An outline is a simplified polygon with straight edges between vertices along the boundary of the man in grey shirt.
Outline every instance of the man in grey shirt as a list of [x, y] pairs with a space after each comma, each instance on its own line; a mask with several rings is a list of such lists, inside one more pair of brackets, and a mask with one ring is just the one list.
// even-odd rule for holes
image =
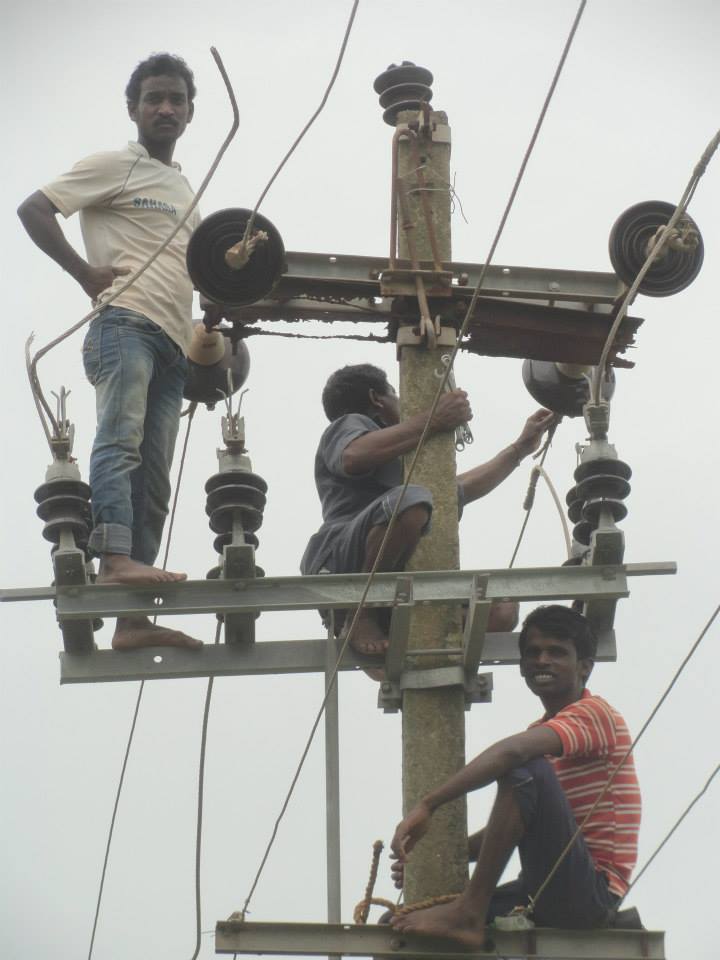
[[[330, 424], [321, 437], [315, 461], [315, 480], [322, 507], [323, 525], [310, 539], [301, 562], [302, 574], [366, 572], [372, 569], [394, 508], [402, 496], [401, 507], [378, 567], [379, 571], [402, 570], [428, 528], [432, 511], [432, 494], [426, 487], [410, 484], [403, 495], [403, 455], [414, 450], [428, 418], [425, 411], [400, 422], [399, 399], [383, 370], [368, 364], [343, 367], [330, 376], [322, 393], [322, 403]], [[523, 458], [538, 448], [542, 435], [556, 419], [552, 413], [541, 408], [528, 418], [518, 438], [489, 461], [457, 476], [459, 508], [489, 493], [515, 469]], [[451, 430], [473, 417], [465, 391], [455, 389], [441, 396], [430, 424], [430, 433]], [[361, 614], [350, 643], [358, 654], [379, 655], [387, 649], [387, 636], [377, 612], [366, 609]], [[511, 630], [517, 621], [517, 604], [494, 604], [489, 626], [492, 630]]]

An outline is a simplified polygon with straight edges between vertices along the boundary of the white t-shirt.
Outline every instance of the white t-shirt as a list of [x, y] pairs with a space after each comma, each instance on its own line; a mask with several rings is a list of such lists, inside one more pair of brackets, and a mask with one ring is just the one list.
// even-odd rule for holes
[[[42, 188], [43, 192], [65, 218], [78, 211], [88, 262], [93, 266], [127, 267], [133, 272], [142, 265], [172, 231], [184, 215], [195, 194], [176, 163], [170, 166], [150, 157], [145, 147], [131, 141], [125, 150], [96, 154], [79, 161], [70, 171]], [[138, 280], [113, 302], [113, 306], [123, 306], [142, 314], [157, 324], [186, 352], [191, 338], [192, 284], [187, 273], [185, 255], [190, 235], [202, 218], [196, 208], [178, 234]], [[100, 297], [100, 302], [126, 281], [128, 276], [120, 276]]]

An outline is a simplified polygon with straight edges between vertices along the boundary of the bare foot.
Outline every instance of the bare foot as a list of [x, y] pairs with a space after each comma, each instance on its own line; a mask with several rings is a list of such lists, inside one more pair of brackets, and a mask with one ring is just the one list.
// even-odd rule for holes
[[175, 573], [141, 563], [125, 555], [117, 554], [105, 554], [101, 556], [99, 572], [95, 583], [117, 583], [131, 585], [153, 584], [160, 582], [173, 582], [186, 580], [187, 575], [183, 573]]
[[408, 933], [448, 938], [469, 949], [482, 949], [486, 939], [486, 932], [484, 923], [485, 909], [477, 910], [462, 897], [448, 904], [443, 904], [396, 917], [391, 922], [393, 927], [397, 930]]
[[[372, 611], [365, 610], [360, 613], [350, 638], [350, 646], [354, 651], [362, 656], [382, 656], [388, 648], [388, 637], [382, 630], [373, 616]], [[345, 640], [353, 622], [353, 615], [348, 614], [340, 635], [341, 640]]]
[[195, 649], [204, 646], [202, 642], [180, 631], [170, 629], [153, 624], [145, 617], [134, 617], [130, 618], [118, 618], [115, 632], [112, 641], [112, 648], [116, 650], [126, 650], [156, 646], [170, 646]]

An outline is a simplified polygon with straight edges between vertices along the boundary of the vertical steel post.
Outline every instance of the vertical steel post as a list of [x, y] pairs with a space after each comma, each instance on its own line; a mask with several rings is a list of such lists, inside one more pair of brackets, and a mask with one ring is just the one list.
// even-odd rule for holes
[[[406, 812], [426, 793], [465, 763], [464, 691], [457, 687], [428, 690], [406, 690], [403, 697], [403, 804]], [[423, 134], [421, 123], [415, 150], [409, 138], [398, 139], [398, 181], [406, 201], [416, 253], [424, 268], [432, 268], [431, 232], [425, 220], [428, 208], [437, 252], [444, 265], [451, 261], [450, 200], [450, 138], [446, 114], [432, 110]], [[428, 438], [411, 482], [429, 487], [433, 495], [432, 532], [423, 539], [407, 569], [457, 569], [459, 565], [458, 515], [454, 435], [452, 431]], [[405, 873], [405, 902], [462, 890], [467, 880], [467, 823], [465, 798], [443, 807], [433, 819], [432, 828], [415, 851]], [[400, 347], [400, 392], [402, 417], [429, 409], [439, 384], [435, 371], [442, 371], [441, 355], [450, 351], [446, 339], [444, 345], [430, 350], [427, 343]], [[461, 614], [457, 605], [420, 608], [412, 615], [409, 650], [461, 645]], [[408, 259], [410, 254], [401, 214], [398, 235], [400, 256]], [[397, 125], [418, 119], [418, 113], [400, 112]], [[422, 184], [415, 173], [418, 161], [422, 167]], [[434, 666], [423, 657], [423, 665]]]
[[[326, 702], [324, 722], [325, 732], [326, 808], [327, 915], [329, 923], [341, 923], [341, 876], [340, 853], [339, 743], [338, 677], [335, 682]], [[331, 619], [326, 650], [325, 684], [326, 692], [337, 658], [337, 653]]]

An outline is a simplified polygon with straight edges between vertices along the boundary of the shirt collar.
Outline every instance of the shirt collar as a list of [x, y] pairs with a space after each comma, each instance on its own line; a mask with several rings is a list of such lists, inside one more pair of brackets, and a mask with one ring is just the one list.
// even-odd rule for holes
[[[154, 160], [150, 156], [146, 148], [137, 142], [135, 141], [128, 141], [128, 148], [132, 153], [150, 160]], [[181, 165], [175, 161], [172, 161], [170, 166], [179, 172], [181, 171]], [[162, 166], [166, 166], [164, 163]]]

